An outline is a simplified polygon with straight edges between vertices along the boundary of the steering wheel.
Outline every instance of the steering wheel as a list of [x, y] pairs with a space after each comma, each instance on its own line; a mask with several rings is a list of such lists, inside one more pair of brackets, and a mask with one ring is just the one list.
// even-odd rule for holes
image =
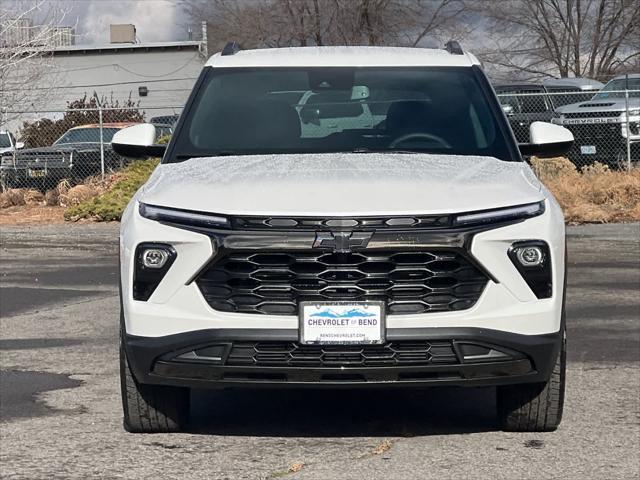
[[447, 141], [442, 138], [438, 136], [427, 133], [410, 133], [399, 137], [392, 141], [389, 145], [390, 148], [394, 148], [408, 140], [415, 139], [427, 139], [433, 141], [437, 143], [444, 148], [451, 148], [451, 145]]

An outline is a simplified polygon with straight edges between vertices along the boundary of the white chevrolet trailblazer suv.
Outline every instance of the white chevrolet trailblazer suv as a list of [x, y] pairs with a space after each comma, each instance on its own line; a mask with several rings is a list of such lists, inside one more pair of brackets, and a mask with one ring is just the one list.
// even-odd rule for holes
[[535, 121], [530, 127], [530, 143], [518, 145], [478, 60], [451, 41], [445, 49], [358, 47], [321, 47], [242, 50], [232, 43], [208, 61], [195, 85], [168, 145], [155, 145], [155, 126], [146, 123], [118, 131], [111, 142], [115, 151], [130, 158], [162, 155], [162, 162], [123, 213], [121, 232], [121, 379], [125, 429], [134, 432], [178, 431], [188, 423], [190, 388], [275, 386], [358, 387], [497, 386], [497, 411], [503, 429], [538, 432], [557, 428], [562, 416], [565, 375], [565, 230], [561, 209], [522, 158], [530, 155], [553, 156], [566, 152], [574, 138], [564, 127]]

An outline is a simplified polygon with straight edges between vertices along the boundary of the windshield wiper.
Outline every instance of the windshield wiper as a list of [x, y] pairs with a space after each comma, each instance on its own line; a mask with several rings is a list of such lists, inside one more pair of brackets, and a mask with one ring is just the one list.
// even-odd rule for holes
[[359, 147], [346, 153], [395, 153], [408, 154], [423, 153], [427, 152], [417, 150], [397, 149], [371, 149], [363, 147]]
[[179, 154], [175, 157], [180, 160], [187, 160], [193, 158], [211, 157], [220, 156], [226, 156], [241, 155], [237, 151], [233, 150], [221, 150], [219, 151], [202, 153], [186, 154]]
[[241, 155], [237, 150], [220, 150], [210, 156], [230, 156]]

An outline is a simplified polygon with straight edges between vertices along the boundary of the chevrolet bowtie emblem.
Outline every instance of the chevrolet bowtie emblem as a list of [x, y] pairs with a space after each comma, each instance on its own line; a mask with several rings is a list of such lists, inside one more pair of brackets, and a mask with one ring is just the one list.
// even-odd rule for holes
[[313, 243], [314, 248], [332, 248], [337, 253], [349, 253], [354, 249], [359, 249], [366, 248], [372, 236], [372, 233], [362, 232], [317, 232], [314, 244]]

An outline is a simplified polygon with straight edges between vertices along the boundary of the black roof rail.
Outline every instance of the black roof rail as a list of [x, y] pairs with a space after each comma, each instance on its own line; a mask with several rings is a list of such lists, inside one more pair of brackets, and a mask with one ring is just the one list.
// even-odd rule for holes
[[458, 42], [454, 40], [450, 40], [445, 44], [445, 48], [450, 54], [459, 55], [463, 55], [463, 51], [459, 43], [460, 42]]
[[242, 49], [241, 48], [240, 46], [237, 42], [233, 41], [234, 42], [228, 42], [223, 49], [221, 53], [222, 56], [226, 56], [233, 55]]

